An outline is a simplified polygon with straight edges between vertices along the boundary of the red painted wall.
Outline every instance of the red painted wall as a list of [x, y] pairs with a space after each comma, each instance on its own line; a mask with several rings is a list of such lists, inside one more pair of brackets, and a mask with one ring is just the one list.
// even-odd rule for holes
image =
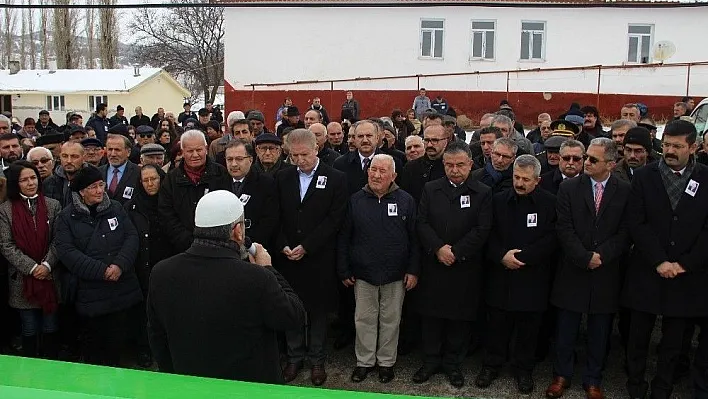
[[[583, 106], [588, 105], [597, 106], [603, 119], [608, 122], [618, 119], [622, 105], [634, 102], [645, 103], [649, 108], [649, 114], [657, 121], [673, 118], [673, 104], [681, 99], [677, 96], [661, 96], [610, 94], [601, 94], [598, 101], [597, 94], [581, 93], [552, 93], [551, 100], [545, 100], [541, 92], [509, 92], [508, 100], [514, 111], [518, 121], [528, 126], [535, 125], [539, 113], [547, 112], [554, 118], [567, 111], [573, 101]], [[346, 91], [310, 90], [285, 91], [279, 90], [236, 91], [225, 81], [225, 105], [227, 111], [257, 109], [261, 110], [266, 118], [266, 124], [270, 129], [274, 125], [277, 110], [282, 104], [285, 97], [290, 97], [302, 113], [310, 106], [312, 97], [319, 97], [332, 120], [339, 120], [342, 103], [346, 100]], [[417, 91], [362, 90], [353, 92], [355, 99], [359, 101], [362, 118], [389, 116], [394, 108], [405, 110], [411, 107]], [[482, 92], [453, 91], [443, 92], [443, 96], [459, 115], [465, 114], [476, 124], [480, 118], [484, 113], [493, 112], [499, 109], [499, 102], [508, 96], [503, 92]], [[434, 96], [439, 92], [428, 92]]]

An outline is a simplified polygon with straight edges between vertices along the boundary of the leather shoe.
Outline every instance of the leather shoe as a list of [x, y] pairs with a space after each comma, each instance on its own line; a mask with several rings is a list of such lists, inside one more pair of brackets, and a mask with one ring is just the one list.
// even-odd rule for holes
[[356, 383], [364, 381], [367, 377], [369, 373], [373, 368], [374, 367], [361, 367], [357, 366], [354, 370], [351, 376], [351, 381]]
[[382, 383], [387, 383], [393, 380], [394, 378], [394, 374], [393, 367], [387, 367], [379, 366], [379, 381]]
[[527, 395], [532, 393], [534, 389], [534, 383], [532, 377], [530, 373], [519, 373], [516, 377], [517, 390], [523, 395]]
[[335, 340], [333, 346], [335, 350], [340, 350], [348, 346], [354, 342], [355, 332], [346, 329], [339, 334]]
[[478, 387], [483, 389], [489, 387], [492, 383], [498, 376], [498, 372], [491, 368], [487, 367], [483, 367], [479, 374], [477, 376], [474, 383]]
[[298, 362], [296, 363], [288, 363], [283, 371], [283, 377], [286, 383], [288, 383], [296, 379], [303, 366], [302, 362]]
[[589, 399], [604, 399], [604, 394], [602, 390], [599, 386], [595, 386], [589, 385], [591, 386], [583, 386], [584, 389], [586, 393], [586, 398]]
[[439, 372], [439, 367], [433, 367], [424, 365], [413, 375], [412, 380], [415, 383], [423, 383], [429, 380], [431, 377]]
[[454, 370], [447, 371], [446, 374], [449, 382], [452, 386], [456, 388], [460, 388], [464, 385], [465, 381], [464, 377], [460, 370], [458, 369], [452, 369]]
[[570, 387], [570, 382], [564, 378], [559, 376], [556, 376], [546, 390], [545, 394], [547, 398], [560, 398], [564, 393], [566, 389]]
[[311, 369], [311, 380], [314, 385], [319, 386], [323, 385], [327, 378], [327, 373], [326, 373], [324, 365], [313, 365]]

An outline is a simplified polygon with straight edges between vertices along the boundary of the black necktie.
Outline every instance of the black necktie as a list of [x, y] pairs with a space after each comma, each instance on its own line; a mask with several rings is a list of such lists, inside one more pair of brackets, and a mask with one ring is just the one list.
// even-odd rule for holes
[[238, 181], [234, 181], [233, 184], [233, 193], [237, 196], [241, 196], [242, 182]]
[[363, 171], [366, 173], [368, 170], [370, 166], [371, 160], [368, 158], [364, 158], [363, 163]]

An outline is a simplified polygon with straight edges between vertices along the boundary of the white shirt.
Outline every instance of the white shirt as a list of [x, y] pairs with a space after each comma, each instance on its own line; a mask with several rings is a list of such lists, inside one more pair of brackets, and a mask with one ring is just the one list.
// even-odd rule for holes
[[373, 158], [375, 154], [370, 155], [372, 156], [367, 157], [363, 156], [359, 151], [358, 154], [360, 159], [360, 163], [362, 167], [362, 171], [363, 170], [365, 166], [364, 161], [365, 159], [369, 159], [369, 166], [373, 160]]

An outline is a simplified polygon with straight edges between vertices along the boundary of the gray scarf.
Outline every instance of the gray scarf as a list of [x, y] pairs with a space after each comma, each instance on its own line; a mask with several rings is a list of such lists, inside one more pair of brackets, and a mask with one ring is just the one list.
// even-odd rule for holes
[[660, 160], [658, 165], [662, 180], [665, 187], [672, 206], [672, 210], [675, 210], [686, 187], [694, 166], [694, 162], [693, 157], [691, 157], [683, 173], [680, 177], [675, 174], [675, 171], [670, 168], [665, 162], [663, 158]]

